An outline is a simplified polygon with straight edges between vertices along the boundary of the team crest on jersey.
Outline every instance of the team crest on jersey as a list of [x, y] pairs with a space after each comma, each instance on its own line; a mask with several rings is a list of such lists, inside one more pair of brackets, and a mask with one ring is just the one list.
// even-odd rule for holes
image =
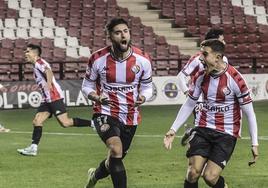
[[231, 91], [228, 87], [224, 87], [222, 90], [223, 94], [226, 96], [230, 94], [231, 92]]
[[132, 72], [136, 74], [139, 73], [140, 69], [141, 68], [137, 65], [134, 65], [131, 69]]

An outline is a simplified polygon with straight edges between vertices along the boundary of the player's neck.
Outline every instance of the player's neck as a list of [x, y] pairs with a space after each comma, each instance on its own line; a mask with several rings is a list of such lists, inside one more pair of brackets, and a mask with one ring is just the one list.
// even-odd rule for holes
[[39, 56], [35, 56], [37, 57], [34, 57], [34, 60], [35, 62], [41, 58]]
[[27, 62], [34, 64], [36, 63], [39, 58], [40, 60], [40, 57], [38, 55], [37, 57], [33, 57]]
[[225, 70], [227, 66], [227, 64], [226, 63], [222, 61], [222, 62], [217, 63], [217, 64], [214, 69], [210, 72], [212, 75], [218, 75], [225, 71]]
[[113, 47], [111, 48], [114, 58], [115, 58], [120, 61], [121, 61], [127, 58], [131, 52], [131, 48], [130, 46], [126, 52], [124, 52], [120, 51]]

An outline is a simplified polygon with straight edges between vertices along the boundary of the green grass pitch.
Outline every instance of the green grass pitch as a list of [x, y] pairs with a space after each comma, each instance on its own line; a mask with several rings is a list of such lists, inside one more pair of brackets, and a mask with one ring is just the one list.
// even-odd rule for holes
[[[14, 188], [18, 187], [25, 188], [82, 188], [86, 181], [88, 168], [97, 166], [101, 160], [105, 158], [106, 154], [106, 148], [94, 131], [88, 128], [72, 128], [64, 129], [60, 127], [55, 118], [50, 119], [44, 124], [43, 135], [39, 148], [39, 154], [35, 157], [27, 157], [19, 155], [16, 151], [17, 148], [21, 148], [26, 146], [30, 143], [32, 127], [31, 123], [36, 109], [28, 109], [24, 110], [0, 110], [0, 122], [6, 127], [11, 129], [11, 133], [0, 133], [0, 188]], [[124, 161], [127, 171], [129, 188], [182, 188], [186, 170], [187, 162], [185, 155], [186, 148], [179, 146], [179, 138], [176, 138], [172, 151], [167, 151], [162, 147], [163, 136], [169, 128], [176, 116], [179, 106], [142, 106], [143, 122], [138, 129], [130, 150]], [[243, 120], [243, 129], [242, 134], [243, 138], [238, 141], [235, 151], [223, 174], [230, 188], [264, 188], [268, 187], [268, 120], [267, 116], [268, 106], [268, 101], [263, 101], [254, 103], [259, 129], [259, 136], [261, 136], [259, 149], [260, 157], [256, 164], [252, 167], [248, 167], [247, 163], [251, 158], [250, 143], [246, 121]], [[87, 107], [67, 108], [71, 117], [76, 117], [87, 118], [91, 117], [91, 108]], [[98, 182], [95, 188], [112, 188], [112, 183], [110, 177]], [[207, 187], [201, 178], [199, 184], [201, 188]], [[183, 129], [178, 132], [178, 135], [182, 135]]]

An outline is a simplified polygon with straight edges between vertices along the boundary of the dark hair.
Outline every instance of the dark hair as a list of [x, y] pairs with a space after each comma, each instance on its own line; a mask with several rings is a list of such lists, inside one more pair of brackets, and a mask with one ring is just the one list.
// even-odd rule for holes
[[225, 47], [224, 43], [221, 42], [221, 41], [214, 39], [209, 39], [211, 40], [206, 40], [202, 42], [202, 47], [210, 47], [212, 50], [213, 51], [221, 54], [222, 56], [224, 53]]
[[206, 34], [205, 36], [205, 40], [212, 39], [218, 39], [220, 35], [223, 35], [224, 33], [225, 32], [221, 29], [210, 29]]
[[113, 20], [112, 18], [106, 26], [106, 30], [110, 33], [112, 32], [114, 27], [120, 24], [124, 24], [128, 26], [127, 20], [126, 22], [123, 18], [113, 18]]
[[34, 50], [37, 50], [38, 54], [38, 56], [40, 56], [42, 52], [41, 47], [37, 45], [33, 44], [29, 44], [28, 43], [27, 48], [30, 48]]

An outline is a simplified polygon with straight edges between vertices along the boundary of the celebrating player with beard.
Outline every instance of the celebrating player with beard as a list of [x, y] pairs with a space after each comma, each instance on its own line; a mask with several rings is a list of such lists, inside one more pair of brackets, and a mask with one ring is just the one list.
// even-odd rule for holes
[[90, 168], [88, 172], [89, 177], [86, 187], [90, 188], [94, 187], [97, 181], [111, 175], [114, 188], [127, 188], [127, 182], [126, 171], [122, 160], [125, 156], [133, 138], [138, 124], [140, 123], [141, 119], [139, 106], [152, 96], [152, 73], [151, 62], [147, 54], [143, 53], [140, 49], [130, 45], [130, 31], [127, 22], [120, 18], [113, 18], [108, 24], [106, 28], [110, 40], [112, 44], [92, 54], [89, 60], [88, 66], [82, 86], [82, 91], [87, 97], [95, 102], [93, 119], [99, 136], [108, 148], [108, 156], [100, 163], [98, 169]]

